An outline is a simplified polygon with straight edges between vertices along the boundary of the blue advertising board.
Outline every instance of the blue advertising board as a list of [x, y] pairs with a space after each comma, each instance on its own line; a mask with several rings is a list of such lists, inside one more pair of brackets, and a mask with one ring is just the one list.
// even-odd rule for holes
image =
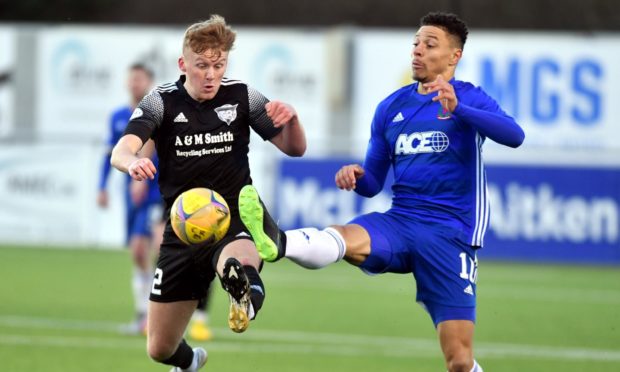
[[620, 168], [595, 168], [544, 166], [487, 166], [491, 207], [491, 224], [485, 240], [485, 248], [479, 253], [483, 257], [487, 257], [523, 260], [620, 264], [620, 245], [619, 228], [620, 206]]
[[[485, 245], [478, 255], [484, 258], [546, 262], [587, 263], [620, 265], [620, 168], [590, 168], [520, 165], [487, 165], [489, 198], [491, 202], [491, 222], [485, 238]], [[388, 210], [391, 200], [390, 177], [383, 192], [371, 199], [361, 197], [354, 193], [340, 190], [335, 186], [334, 175], [342, 165], [359, 162], [351, 159], [325, 159], [293, 160], [285, 159], [280, 163], [275, 213], [281, 228], [288, 229], [306, 226], [323, 227], [333, 224], [344, 224], [358, 214]]]

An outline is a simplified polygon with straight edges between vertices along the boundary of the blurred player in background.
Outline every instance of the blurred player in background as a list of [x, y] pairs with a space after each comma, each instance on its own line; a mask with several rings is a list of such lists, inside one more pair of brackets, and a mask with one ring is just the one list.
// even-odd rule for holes
[[[261, 262], [254, 245], [238, 216], [237, 201], [240, 189], [251, 182], [248, 154], [251, 129], [289, 156], [302, 156], [306, 147], [304, 130], [295, 111], [290, 105], [278, 101], [269, 102], [262, 94], [240, 81], [225, 78], [229, 52], [233, 46], [236, 35], [221, 16], [212, 16], [209, 20], [191, 25], [184, 34], [182, 53], [178, 65], [183, 74], [177, 82], [161, 85], [149, 93], [136, 108], [124, 134], [113, 149], [112, 165], [137, 180], [153, 179], [158, 170], [160, 187], [168, 213], [176, 197], [184, 191], [196, 187], [206, 187], [214, 190], [225, 198], [232, 212], [228, 233], [214, 245], [185, 245], [174, 233], [168, 220], [164, 234], [149, 303], [147, 346], [149, 355], [158, 362], [174, 366], [173, 371], [196, 371], [206, 363], [207, 355], [203, 348], [191, 348], [183, 338], [183, 332], [199, 299], [203, 297], [209, 284], [217, 274], [230, 299], [229, 326], [234, 332], [244, 332], [262, 305], [266, 291], [258, 273]], [[154, 140], [159, 158], [159, 169], [155, 168], [151, 159], [136, 155], [149, 139]]]
[[[132, 286], [136, 315], [134, 321], [122, 330], [128, 333], [139, 334], [146, 332], [146, 317], [148, 301], [153, 279], [152, 261], [158, 252], [164, 225], [162, 200], [156, 178], [147, 182], [132, 181], [131, 177], [127, 176], [125, 201], [126, 211], [126, 242], [130, 248], [133, 262]], [[129, 66], [128, 77], [128, 89], [131, 100], [130, 105], [119, 108], [112, 115], [110, 121], [110, 130], [107, 143], [109, 149], [103, 160], [101, 172], [97, 202], [100, 207], [107, 208], [109, 201], [109, 196], [106, 187], [111, 168], [110, 162], [112, 148], [121, 137], [133, 111], [141, 100], [149, 91], [153, 84], [154, 73], [145, 64], [137, 63]], [[208, 318], [206, 310], [209, 292], [206, 297], [201, 300], [192, 321], [189, 331], [189, 337], [201, 341], [211, 340], [212, 334], [207, 324]], [[147, 156], [151, 157], [156, 167], [158, 161], [152, 140], [142, 151]]]
[[[133, 262], [132, 286], [136, 316], [135, 320], [126, 331], [130, 333], [139, 334], [145, 330], [148, 298], [151, 288], [153, 275], [151, 261], [151, 225], [153, 218], [154, 211], [161, 202], [156, 182], [144, 183], [132, 183], [131, 178], [127, 176], [126, 183], [125, 205], [126, 209], [126, 242], [130, 248]], [[124, 106], [116, 110], [112, 115], [110, 121], [110, 129], [107, 144], [109, 149], [104, 157], [101, 172], [97, 202], [100, 207], [107, 208], [109, 201], [109, 197], [106, 184], [111, 170], [110, 160], [112, 148], [121, 136], [135, 107], [151, 88], [153, 83], [153, 73], [147, 66], [138, 63], [130, 66], [128, 73], [127, 85], [131, 100], [130, 105]]]
[[486, 178], [482, 162], [482, 144], [486, 138], [510, 147], [518, 147], [524, 139], [524, 133], [514, 119], [505, 114], [493, 99], [472, 84], [454, 79], [455, 69], [461, 57], [468, 32], [466, 25], [454, 14], [430, 13], [421, 19], [421, 25], [414, 38], [412, 54], [412, 67], [414, 83], [397, 90], [378, 105], [371, 127], [371, 135], [363, 167], [355, 164], [342, 167], [335, 176], [337, 187], [371, 198], [382, 190], [389, 167], [394, 169], [393, 201], [391, 209], [384, 213], [372, 213], [357, 217], [344, 226], [332, 226], [321, 231], [311, 228], [281, 232], [264, 213], [256, 191], [251, 185], [243, 188], [239, 201], [241, 218], [250, 231], [262, 258], [270, 262], [286, 257], [306, 268], [318, 269], [343, 258], [371, 275], [387, 272], [415, 274], [417, 287], [417, 300], [429, 313], [437, 329], [440, 345], [449, 371], [483, 371], [473, 358], [473, 341], [476, 307], [477, 249], [481, 248], [489, 217]]

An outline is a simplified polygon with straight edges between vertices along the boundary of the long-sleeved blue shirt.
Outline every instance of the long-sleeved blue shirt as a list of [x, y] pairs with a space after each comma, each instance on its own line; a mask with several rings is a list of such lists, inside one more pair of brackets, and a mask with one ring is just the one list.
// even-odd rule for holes
[[482, 90], [469, 83], [452, 79], [450, 82], [454, 87], [458, 103], [453, 113], [445, 113], [439, 102], [431, 101], [436, 94], [421, 95], [417, 92], [418, 82], [395, 91], [378, 105], [371, 127], [371, 135], [364, 163], [365, 175], [357, 181], [356, 192], [363, 196], [371, 197], [381, 191], [390, 165], [394, 170], [392, 209], [418, 217], [423, 221], [435, 222], [457, 230], [462, 240], [473, 246], [482, 246], [489, 219], [489, 208], [486, 185], [486, 176], [482, 159], [482, 146], [486, 138], [511, 147], [517, 147], [524, 141], [524, 133], [518, 124], [499, 107], [497, 103]]
[[[106, 142], [107, 149], [101, 167], [99, 182], [99, 190], [106, 190], [106, 186], [109, 176], [111, 168], [110, 159], [111, 161], [111, 153], [113, 148], [123, 135], [126, 127], [132, 114], [133, 110], [130, 106], [123, 106], [112, 113], [109, 122], [109, 133]], [[156, 203], [161, 201], [161, 197], [156, 177], [154, 180], [148, 180], [148, 195], [145, 201]], [[130, 200], [129, 191], [129, 184], [131, 177], [126, 174], [126, 193], [125, 197], [129, 207]], [[155, 154], [153, 160], [156, 168], [158, 164], [158, 160]]]

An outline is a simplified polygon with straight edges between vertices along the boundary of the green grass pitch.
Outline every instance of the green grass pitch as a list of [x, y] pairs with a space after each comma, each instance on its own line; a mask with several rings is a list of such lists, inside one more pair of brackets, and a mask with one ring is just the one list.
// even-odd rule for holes
[[[415, 283], [410, 275], [385, 275], [369, 277], [343, 262], [319, 271], [311, 271], [283, 262], [264, 266], [263, 279], [267, 287], [267, 303], [245, 334], [233, 334], [226, 326], [228, 300], [217, 282], [210, 311], [215, 340], [202, 345], [210, 352], [206, 370], [231, 372], [318, 371], [445, 371], [431, 320], [415, 302]], [[121, 335], [118, 327], [131, 319], [133, 309], [129, 284], [131, 266], [128, 251], [119, 251], [0, 247], [0, 371], [168, 371], [168, 367], [151, 362], [145, 353], [145, 337]], [[620, 371], [620, 268], [491, 263], [482, 261], [478, 278], [479, 306], [475, 345], [477, 358], [486, 371]]]

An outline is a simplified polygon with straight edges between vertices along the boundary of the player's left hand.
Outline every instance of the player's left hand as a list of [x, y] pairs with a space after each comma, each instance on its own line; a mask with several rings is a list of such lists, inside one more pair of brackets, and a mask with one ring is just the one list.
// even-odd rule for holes
[[445, 111], [452, 112], [455, 110], [458, 103], [458, 100], [455, 93], [454, 88], [449, 82], [445, 81], [441, 75], [438, 75], [437, 79], [433, 82], [422, 84], [427, 89], [427, 93], [438, 92], [438, 94], [434, 97], [433, 97], [432, 101], [439, 101]]
[[290, 105], [280, 101], [269, 101], [265, 106], [266, 111], [267, 115], [273, 122], [275, 127], [278, 128], [287, 125], [291, 123], [293, 119], [297, 118], [297, 114], [294, 108]]
[[352, 164], [343, 166], [335, 175], [335, 180], [336, 184], [339, 189], [344, 190], [350, 191], [356, 189], [356, 183], [358, 179], [364, 176], [365, 172], [364, 168], [358, 164]]

